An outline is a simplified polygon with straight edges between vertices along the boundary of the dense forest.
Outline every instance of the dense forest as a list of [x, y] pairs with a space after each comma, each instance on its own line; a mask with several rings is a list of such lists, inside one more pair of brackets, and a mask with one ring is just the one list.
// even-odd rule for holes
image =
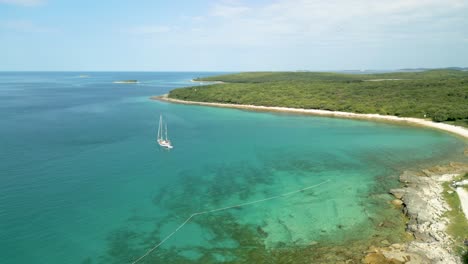
[[468, 71], [458, 70], [428, 70], [419, 72], [397, 72], [377, 74], [352, 74], [309, 72], [254, 72], [215, 76], [195, 80], [202, 81], [221, 81], [225, 83], [176, 89], [170, 92], [169, 97], [192, 101], [211, 102], [273, 106], [353, 112], [358, 113], [374, 113], [409, 117], [430, 118], [435, 121], [453, 123], [468, 127]]

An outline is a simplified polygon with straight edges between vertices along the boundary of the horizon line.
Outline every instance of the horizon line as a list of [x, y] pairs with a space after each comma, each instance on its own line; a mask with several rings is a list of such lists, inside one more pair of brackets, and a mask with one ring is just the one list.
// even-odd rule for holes
[[352, 69], [330, 70], [310, 70], [306, 69], [290, 70], [223, 70], [219, 71], [213, 70], [0, 70], [0, 72], [180, 72], [178, 73], [205, 72], [209, 73], [211, 72], [215, 73], [224, 72], [234, 73], [243, 72], [332, 72], [355, 71], [359, 72], [374, 71], [400, 71], [423, 70], [451, 69], [459, 69], [468, 70], [468, 67], [460, 66], [450, 66], [446, 67], [420, 67], [410, 68], [376, 69]]

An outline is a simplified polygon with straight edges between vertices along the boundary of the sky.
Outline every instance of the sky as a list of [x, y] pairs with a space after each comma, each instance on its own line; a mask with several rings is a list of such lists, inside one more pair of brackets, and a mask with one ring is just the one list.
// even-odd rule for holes
[[174, 0], [102, 1], [88, 0], [76, 1], [54, 0], [0, 0], [0, 71], [245, 71], [286, 71], [305, 70], [318, 71], [361, 70], [365, 69], [386, 70], [423, 67], [434, 68], [457, 66], [468, 67], [468, 0], [269, 0]]

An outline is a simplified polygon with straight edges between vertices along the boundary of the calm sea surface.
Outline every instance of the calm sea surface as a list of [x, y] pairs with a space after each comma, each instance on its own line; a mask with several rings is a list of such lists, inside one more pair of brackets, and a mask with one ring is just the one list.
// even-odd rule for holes
[[[404, 169], [447, 161], [462, 153], [465, 143], [451, 135], [432, 130], [370, 122], [296, 115], [265, 113], [206, 107], [171, 104], [148, 100], [149, 96], [167, 93], [171, 89], [194, 84], [189, 79], [214, 73], [165, 73], [111, 72], [10, 73], [2, 72], [0, 76], [0, 263], [129, 263], [161, 240], [193, 213], [270, 197], [327, 181], [319, 187], [276, 199], [223, 211], [197, 216], [141, 263], [239, 262], [251, 263], [255, 259], [265, 259], [281, 248], [287, 255], [291, 249], [319, 245], [339, 244], [350, 239], [364, 240], [376, 235], [384, 237], [398, 227], [398, 211], [388, 206], [387, 189], [396, 186], [398, 173]], [[174, 149], [170, 151], [161, 150], [155, 142], [158, 118], [161, 113], [166, 117]], [[140, 84], [114, 84], [113, 80], [138, 79]], [[377, 230], [386, 219], [394, 223], [386, 230]], [[79, 74], [89, 74], [88, 78], [80, 78]]]

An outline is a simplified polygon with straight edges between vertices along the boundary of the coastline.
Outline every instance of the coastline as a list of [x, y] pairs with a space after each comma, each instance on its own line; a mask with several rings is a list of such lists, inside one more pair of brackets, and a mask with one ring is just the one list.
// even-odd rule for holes
[[137, 81], [115, 81], [112, 83], [117, 84], [138, 84], [141, 82]]
[[[406, 231], [413, 237], [413, 241], [382, 247], [371, 246], [364, 254], [363, 263], [371, 264], [384, 263], [451, 263], [462, 264], [461, 257], [453, 248], [459, 244], [447, 231], [452, 223], [446, 213], [456, 209], [451, 207], [444, 198], [445, 193], [443, 185], [459, 175], [468, 172], [468, 163], [452, 163], [447, 165], [434, 167], [419, 171], [404, 171], [400, 176], [401, 187], [389, 191], [395, 198], [391, 203], [407, 217]], [[375, 114], [360, 114], [344, 112], [338, 112], [323, 110], [289, 108], [283, 107], [273, 107], [187, 101], [169, 98], [167, 94], [162, 96], [154, 96], [150, 99], [174, 103], [217, 107], [269, 112], [280, 112], [365, 120], [396, 123], [431, 128], [451, 133], [464, 139], [468, 139], [468, 129], [453, 125], [442, 123], [436, 123], [428, 120]], [[461, 204], [468, 209], [468, 201], [462, 194], [459, 198]], [[468, 157], [468, 148], [465, 148], [463, 155]], [[468, 223], [468, 214], [465, 216]]]
[[381, 254], [388, 259], [396, 259], [405, 263], [405, 257], [410, 256], [413, 260], [417, 259], [420, 261], [415, 263], [436, 263], [440, 264], [449, 263], [461, 264], [462, 262], [459, 256], [454, 249], [461, 246], [458, 241], [448, 233], [448, 229], [451, 222], [447, 214], [451, 211], [457, 209], [451, 207], [445, 198], [446, 193], [453, 193], [453, 190], [448, 191], [444, 189], [444, 183], [450, 182], [459, 175], [468, 172], [468, 164], [452, 162], [444, 166], [436, 166], [426, 169], [415, 171], [404, 171], [398, 178], [403, 187], [389, 190], [395, 199], [391, 202], [400, 209], [409, 218], [406, 226], [407, 232], [411, 233], [414, 239], [398, 247], [377, 248], [373, 248], [369, 255]]
[[200, 85], [204, 85], [207, 84], [205, 85], [218, 84], [222, 84], [225, 82], [221, 81], [199, 81], [192, 79], [191, 78], [190, 82], [197, 83], [202, 84]]
[[431, 128], [440, 130], [454, 134], [462, 137], [468, 140], [468, 129], [463, 127], [442, 123], [438, 123], [428, 120], [418, 118], [406, 117], [400, 117], [387, 115], [373, 114], [360, 114], [356, 113], [335, 111], [312, 109], [293, 108], [281, 107], [273, 107], [250, 105], [245, 105], [221, 103], [199, 102], [169, 98], [167, 94], [160, 96], [153, 96], [149, 99], [164, 101], [173, 103], [197, 105], [217, 107], [249, 110], [271, 112], [280, 112], [302, 114], [307, 114], [319, 116], [333, 117], [355, 119], [390, 122], [399, 123], [403, 123]]

